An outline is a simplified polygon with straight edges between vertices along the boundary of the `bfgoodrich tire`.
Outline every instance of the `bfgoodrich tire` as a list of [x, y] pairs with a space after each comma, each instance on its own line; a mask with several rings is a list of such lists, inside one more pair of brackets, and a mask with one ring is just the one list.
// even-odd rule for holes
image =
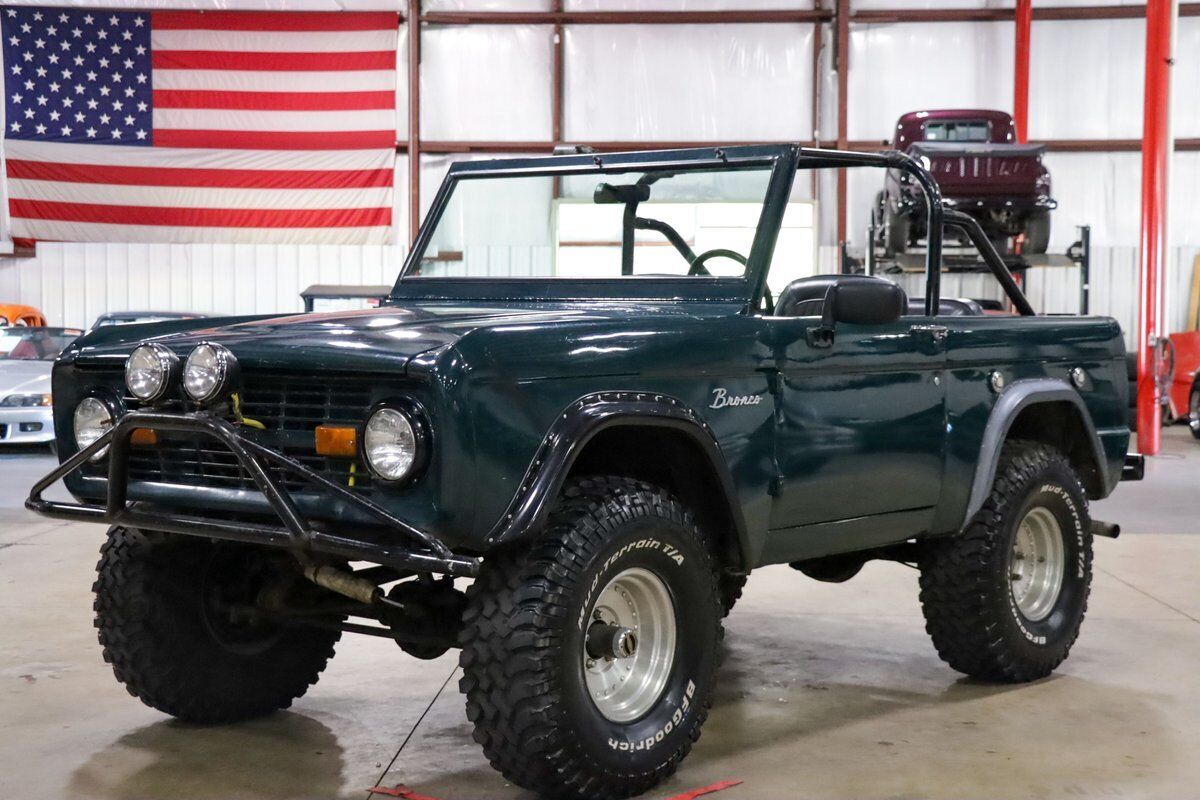
[[[673, 773], [698, 737], [710, 703], [718, 657], [721, 611], [714, 566], [694, 518], [680, 503], [657, 487], [623, 478], [591, 478], [571, 483], [537, 546], [488, 558], [471, 590], [461, 640], [462, 689], [475, 736], [492, 765], [515, 783], [548, 797], [605, 800], [643, 793]], [[614, 629], [635, 631], [636, 647], [632, 655], [615, 644]]]
[[130, 693], [151, 707], [188, 722], [225, 723], [256, 717], [287, 707], [316, 681], [332, 653], [341, 631], [304, 627], [282, 627], [236, 620], [218, 610], [221, 602], [253, 601], [254, 595], [276, 576], [270, 557], [257, 549], [193, 538], [114, 527], [102, 547], [94, 586], [96, 622], [105, 660]]
[[920, 558], [921, 601], [928, 631], [941, 658], [953, 668], [975, 678], [1003, 682], [1026, 682], [1049, 675], [1068, 655], [1084, 618], [1092, 574], [1092, 541], [1086, 495], [1067, 458], [1056, 449], [1039, 443], [1011, 442], [1004, 447], [990, 497], [963, 534], [927, 542]]

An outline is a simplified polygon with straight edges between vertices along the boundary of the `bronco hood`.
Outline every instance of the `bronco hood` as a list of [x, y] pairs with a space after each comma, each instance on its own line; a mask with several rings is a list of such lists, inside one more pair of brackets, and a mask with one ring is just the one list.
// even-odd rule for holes
[[252, 319], [195, 320], [187, 331], [179, 331], [179, 323], [172, 323], [170, 332], [157, 325], [119, 326], [86, 335], [73, 348], [71, 357], [81, 364], [121, 364], [136, 345], [149, 340], [160, 342], [185, 357], [192, 347], [202, 342], [220, 343], [231, 350], [242, 364], [263, 369], [388, 372], [403, 368], [413, 356], [454, 343], [462, 336], [478, 328], [512, 324], [561, 322], [598, 316], [594, 309], [539, 307], [440, 305], [405, 306]]

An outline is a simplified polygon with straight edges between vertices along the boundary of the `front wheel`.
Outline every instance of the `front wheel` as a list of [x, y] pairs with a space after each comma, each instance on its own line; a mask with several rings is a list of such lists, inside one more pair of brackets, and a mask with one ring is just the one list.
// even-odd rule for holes
[[286, 627], [253, 621], [230, 611], [237, 606], [252, 604], [262, 592], [277, 588], [285, 571], [279, 570], [270, 553], [251, 547], [114, 526], [102, 547], [95, 585], [95, 621], [105, 661], [110, 663], [119, 682], [147, 705], [185, 721], [204, 723], [236, 722], [289, 707], [316, 680], [330, 658], [341, 631], [310, 627]]
[[721, 630], [721, 610], [714, 566], [694, 517], [680, 503], [655, 486], [622, 478], [589, 478], [571, 484], [538, 545], [488, 558], [471, 590], [461, 638], [462, 689], [475, 736], [492, 765], [516, 784], [549, 797], [600, 800], [626, 797], [645, 792], [673, 773], [698, 737], [712, 696]]
[[884, 237], [885, 251], [890, 255], [901, 255], [907, 251], [911, 234], [911, 228], [909, 217], [896, 209], [889, 203], [884, 204]]
[[1061, 452], [1044, 444], [1012, 441], [1004, 446], [990, 496], [963, 533], [925, 543], [920, 559], [920, 597], [928, 631], [940, 657], [956, 670], [980, 679], [1004, 682], [1026, 682], [1049, 675], [1067, 656], [1078, 635], [1083, 620], [1092, 576], [1092, 541], [1086, 494], [1070, 463]]

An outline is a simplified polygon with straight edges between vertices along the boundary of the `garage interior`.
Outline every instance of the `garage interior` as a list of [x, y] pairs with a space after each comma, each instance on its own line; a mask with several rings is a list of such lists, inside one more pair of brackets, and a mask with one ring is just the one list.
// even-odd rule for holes
[[[1096, 540], [1095, 578], [1082, 634], [1068, 661], [1052, 676], [1026, 686], [993, 685], [964, 678], [939, 660], [924, 631], [915, 569], [876, 561], [844, 585], [813, 581], [784, 565], [755, 571], [726, 628], [717, 694], [704, 734], [677, 774], [645, 796], [666, 799], [707, 787], [723, 798], [1200, 797], [1195, 738], [1200, 729], [1200, 594], [1191, 568], [1200, 557], [1195, 486], [1200, 479], [1200, 443], [1186, 424], [1189, 361], [1165, 342], [1200, 325], [1200, 3], [1114, 0], [496, 0], [147, 2], [65, 4], [63, 8], [126, 11], [143, 9], [387, 13], [396, 15], [395, 128], [386, 223], [358, 240], [181, 232], [172, 240], [131, 225], [124, 239], [32, 239], [8, 202], [20, 188], [10, 169], [0, 197], [0, 302], [37, 307], [51, 327], [87, 330], [102, 313], [150, 310], [222, 315], [300, 313], [310, 286], [389, 287], [450, 163], [586, 147], [598, 152], [779, 142], [873, 152], [888, 149], [897, 118], [910, 111], [960, 108], [1010, 111], [1020, 141], [1042, 146], [1056, 201], [1047, 253], [1018, 274], [1038, 313], [1106, 315], [1118, 320], [1136, 368], [1137, 450], [1148, 455], [1145, 478], [1092, 505], [1093, 516], [1120, 525], [1120, 538]], [[473, 740], [458, 691], [458, 651], [427, 662], [410, 658], [385, 639], [344, 636], [320, 681], [290, 709], [248, 723], [200, 728], [179, 723], [129, 697], [100, 657], [92, 621], [92, 585], [100, 528], [39, 517], [23, 507], [32, 482], [58, 464], [44, 444], [2, 444], [0, 459], [0, 797], [329, 798], [392, 796], [445, 800], [534, 797], [493, 771]], [[816, 171], [793, 191], [779, 244], [793, 265], [788, 277], [877, 269], [872, 210], [882, 180], [875, 170]], [[943, 275], [943, 296], [1000, 301], [1004, 295], [991, 276], [966, 268]], [[560, 247], [588, 227], [587, 206], [554, 197]], [[880, 273], [919, 296], [923, 275], [898, 268]], [[362, 305], [333, 291], [315, 301], [317, 312]], [[1186, 383], [1182, 400], [1164, 408], [1172, 380]], [[1086, 240], [1086, 271], [1076, 249]], [[6, 96], [17, 86], [5, 69]]]

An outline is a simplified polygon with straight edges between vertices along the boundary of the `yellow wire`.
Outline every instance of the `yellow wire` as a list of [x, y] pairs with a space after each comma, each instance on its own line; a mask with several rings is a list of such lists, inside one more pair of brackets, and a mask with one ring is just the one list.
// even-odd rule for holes
[[233, 406], [234, 415], [236, 421], [249, 427], [261, 430], [266, 430], [266, 426], [260, 421], [245, 417], [242, 414], [240, 404], [240, 395], [234, 392], [231, 396]]

